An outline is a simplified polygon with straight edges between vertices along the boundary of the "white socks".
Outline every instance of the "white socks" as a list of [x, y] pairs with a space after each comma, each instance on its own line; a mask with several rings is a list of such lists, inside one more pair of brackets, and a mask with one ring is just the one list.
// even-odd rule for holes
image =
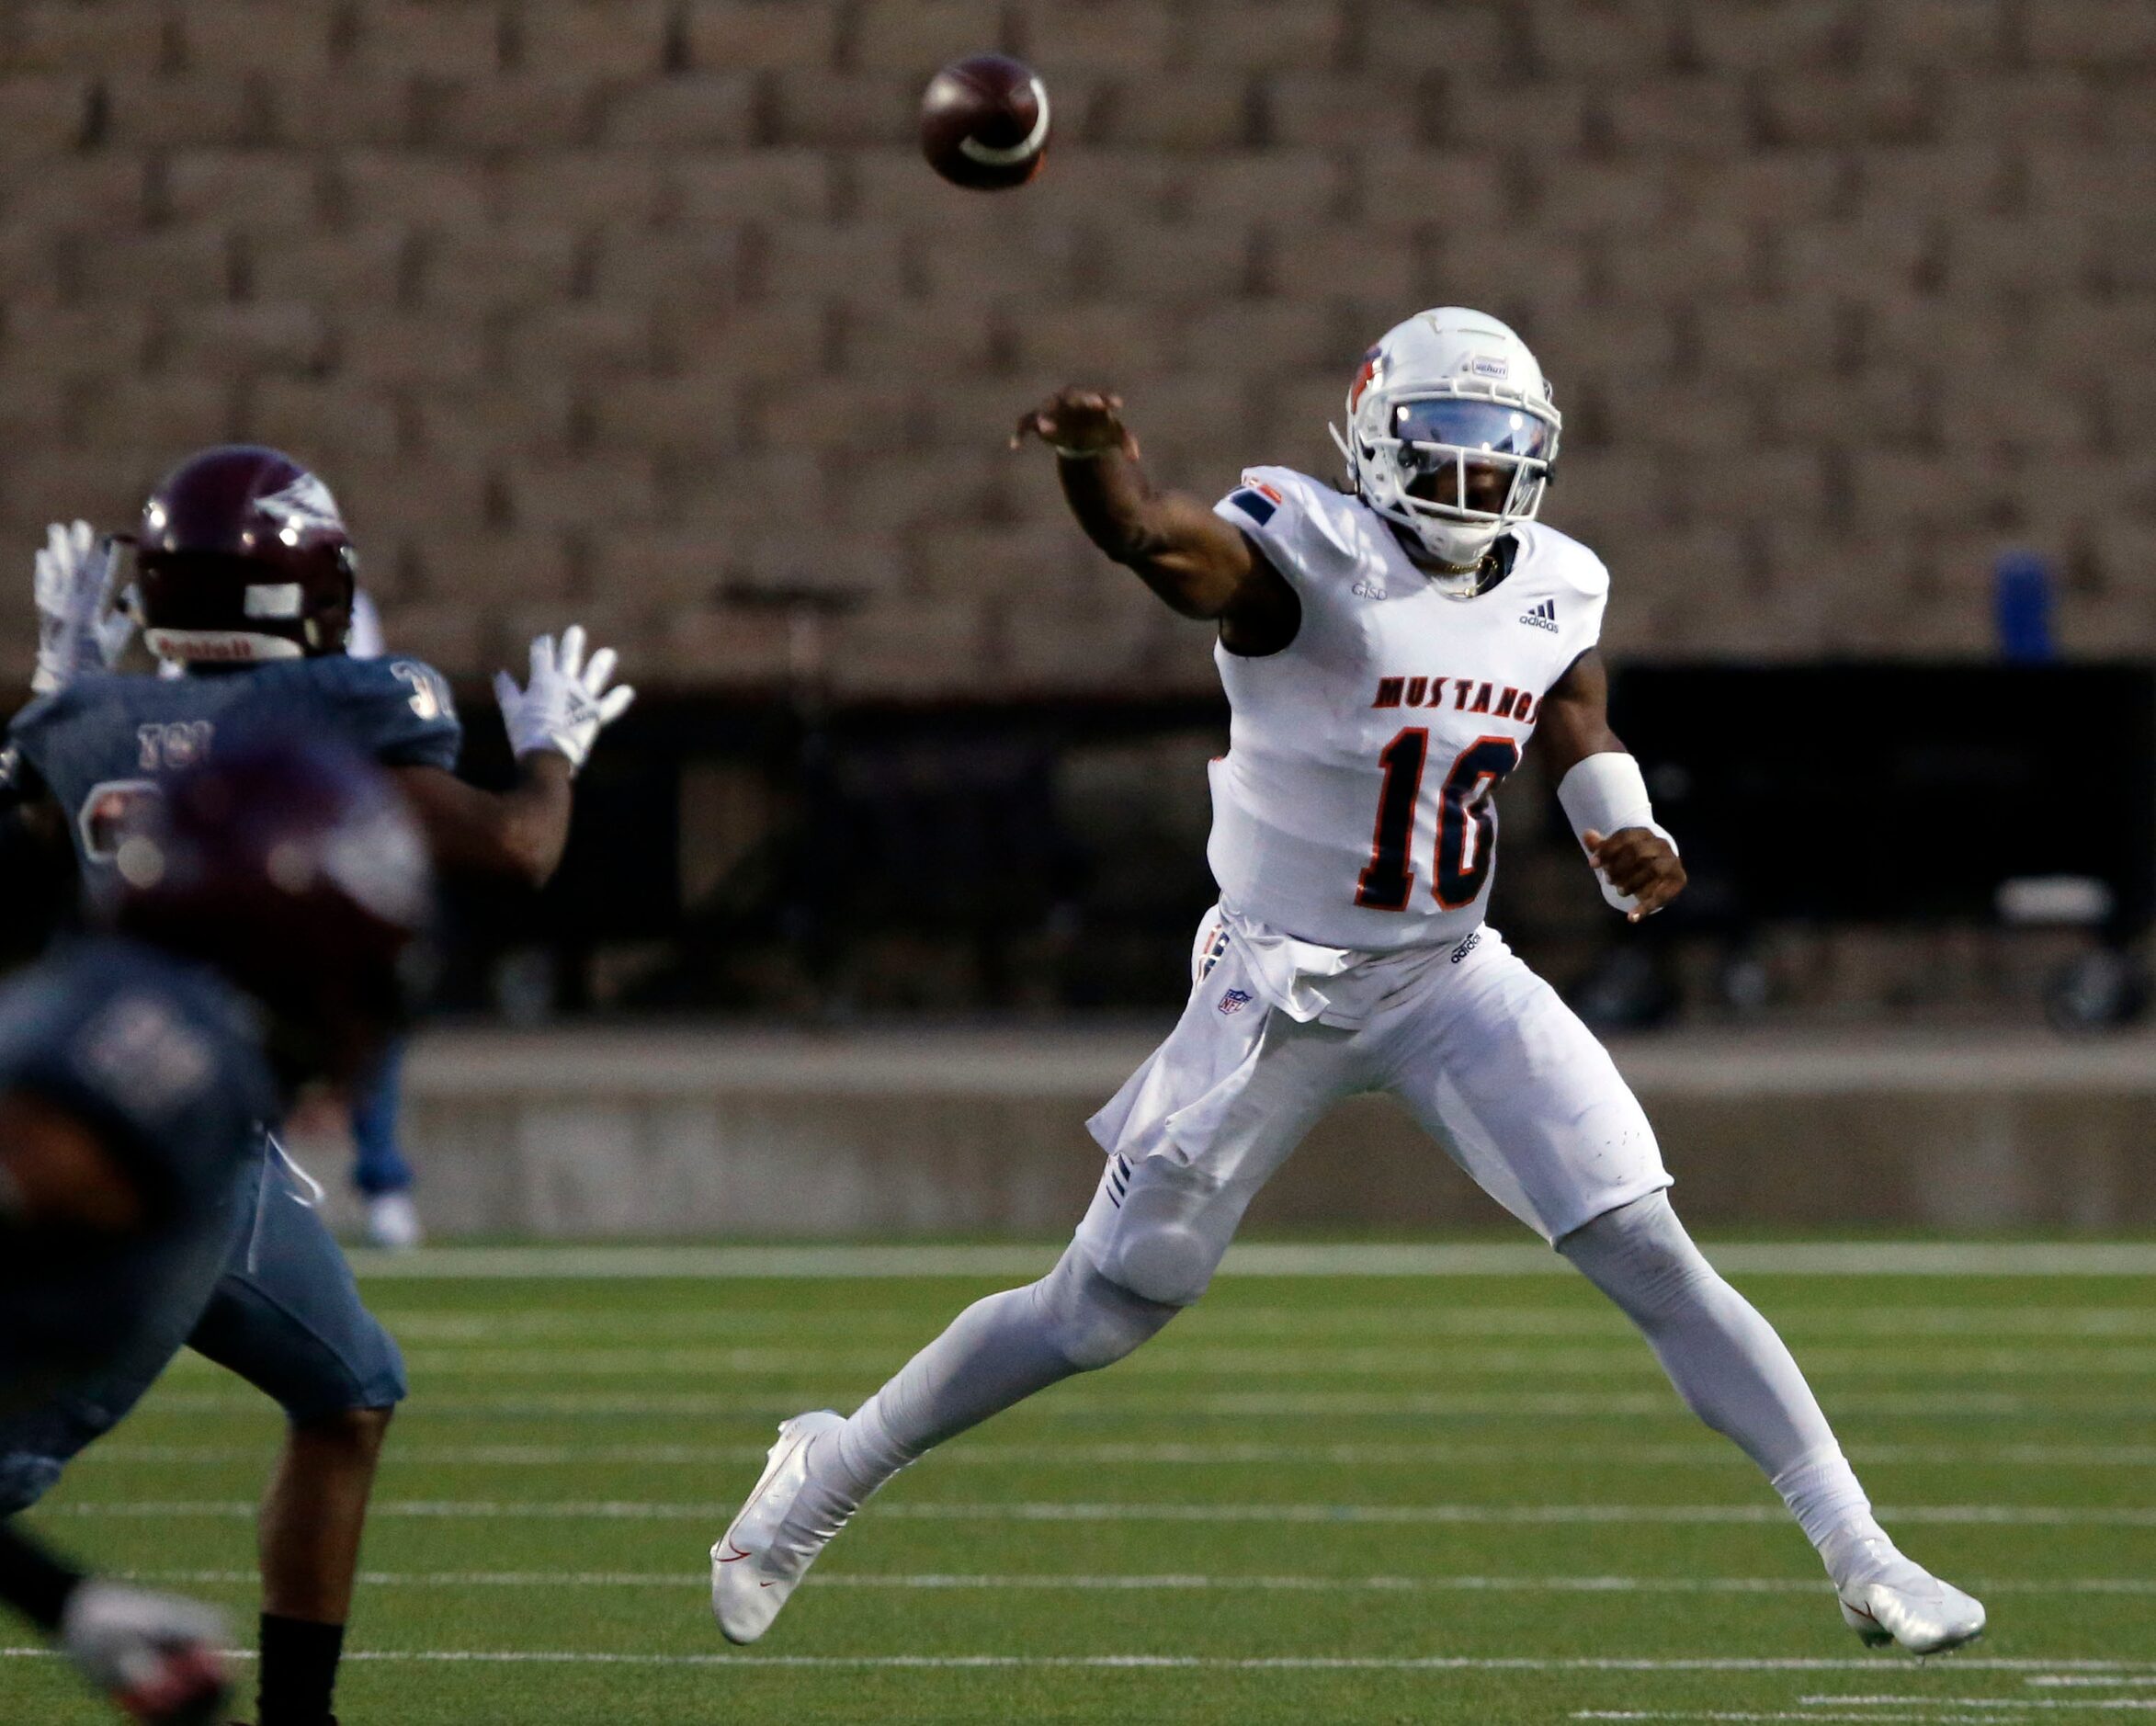
[[[1794, 1358], [1770, 1324], [1707, 1263], [1660, 1192], [1604, 1215], [1559, 1242], [1559, 1249], [1640, 1328], [1683, 1399], [1706, 1424], [1733, 1439], [1767, 1475], [1840, 1586], [1866, 1579], [1897, 1558]], [[969, 1308], [859, 1408], [843, 1427], [816, 1440], [808, 1459], [808, 1481], [785, 1523], [788, 1537], [821, 1545], [879, 1486], [927, 1449], [1063, 1379], [1119, 1360], [1162, 1329], [1180, 1309], [1144, 1300], [1104, 1277], [1074, 1244], [1041, 1281], [986, 1298]]]
[[1181, 1309], [1143, 1300], [1103, 1277], [1074, 1243], [1048, 1276], [1036, 1283], [991, 1296], [970, 1306], [855, 1413], [842, 1428], [817, 1440], [809, 1456], [808, 1481], [787, 1518], [787, 1531], [835, 1528], [879, 1486], [929, 1448], [1062, 1380], [1119, 1360], [1154, 1334]]
[[1831, 1445], [1827, 1449], [1800, 1460], [1770, 1478], [1770, 1482], [1782, 1497], [1839, 1584], [1849, 1579], [1837, 1572], [1830, 1546], [1840, 1536], [1844, 1544], [1863, 1539], [1887, 1540], [1884, 1532], [1872, 1517], [1869, 1502], [1838, 1446]]
[[1640, 1327], [1683, 1400], [1705, 1424], [1733, 1439], [1769, 1478], [1840, 1585], [1851, 1580], [1836, 1568], [1861, 1570], [1871, 1561], [1865, 1542], [1877, 1540], [1889, 1556], [1894, 1550], [1871, 1516], [1869, 1504], [1794, 1358], [1770, 1324], [1709, 1266], [1681, 1225], [1663, 1193], [1658, 1192], [1606, 1214], [1560, 1241], [1557, 1247]]

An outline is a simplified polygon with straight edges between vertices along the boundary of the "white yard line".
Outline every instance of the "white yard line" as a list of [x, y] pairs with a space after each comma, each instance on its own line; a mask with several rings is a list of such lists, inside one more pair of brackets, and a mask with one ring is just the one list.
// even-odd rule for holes
[[[1985, 1720], [1999, 1720], [1999, 1710], [2018, 1714], [2025, 1709], [2104, 1709], [2119, 1713], [2143, 1713], [2156, 1710], [2156, 1700], [2109, 1698], [2082, 1702], [2061, 1702], [2028, 1696], [1802, 1696], [1802, 1705], [1825, 1709], [1991, 1709]], [[1938, 1715], [1925, 1715], [1925, 1720], [1938, 1720]]]
[[[1484, 1443], [1203, 1444], [1171, 1443], [958, 1444], [938, 1451], [938, 1467], [1081, 1466], [1129, 1463], [1147, 1466], [1332, 1465], [1364, 1467], [1506, 1464], [1524, 1459], [1578, 1459], [1577, 1445]], [[769, 1447], [759, 1443], [723, 1445], [460, 1445], [399, 1441], [391, 1454], [392, 1466], [425, 1462], [483, 1467], [727, 1466], [765, 1459]], [[2156, 1469], [2156, 1445], [1858, 1445], [1846, 1448], [1853, 1462], [1874, 1466], [2012, 1465], [2060, 1469]], [[90, 1447], [72, 1466], [145, 1463], [207, 1465], [260, 1462], [269, 1442], [255, 1446], [135, 1444], [119, 1438]], [[1705, 1436], [1688, 1443], [1596, 1445], [1595, 1459], [1624, 1465], [1752, 1468], [1741, 1451], [1719, 1439]]]
[[[1694, 1421], [1665, 1385], [1633, 1392], [1439, 1391], [1421, 1392], [1188, 1392], [1122, 1390], [1116, 1380], [1095, 1380], [1059, 1394], [1054, 1409], [1064, 1419], [1136, 1418], [1162, 1412], [1179, 1418], [1210, 1414], [1276, 1418], [1407, 1414], [1435, 1419], [1515, 1416], [1532, 1418], [1665, 1417], [1692, 1428]], [[748, 1421], [785, 1418], [843, 1391], [807, 1379], [812, 1388], [782, 1398], [766, 1390], [744, 1395], [694, 1391], [628, 1394], [601, 1391], [426, 1395], [417, 1406], [427, 1413], [634, 1420], [671, 1416], [703, 1416]], [[2150, 1404], [2143, 1396], [1979, 1391], [1859, 1391], [1837, 1394], [1834, 1408], [1841, 1414], [1996, 1418], [2023, 1416], [2071, 1425], [2092, 1417], [2145, 1418]], [[262, 1412], [270, 1406], [252, 1391], [159, 1391], [151, 1405], [159, 1414]]]
[[[1643, 1342], [1628, 1337], [1607, 1348], [1440, 1348], [1424, 1351], [1390, 1346], [1331, 1349], [1175, 1346], [1141, 1354], [1121, 1364], [1117, 1380], [1128, 1383], [1163, 1378], [1221, 1377], [1239, 1379], [1351, 1378], [1413, 1382], [1473, 1377], [1658, 1378], [1661, 1371]], [[807, 1373], [885, 1376], [900, 1363], [900, 1350], [840, 1352], [787, 1348], [441, 1349], [420, 1346], [405, 1351], [413, 1371], [444, 1380], [527, 1376], [560, 1379], [761, 1376], [798, 1378]], [[2156, 1377], [2156, 1348], [2132, 1346], [2014, 1349], [1934, 1346], [1906, 1352], [1817, 1346], [1804, 1351], [1804, 1366], [1811, 1378], [1914, 1380], [1941, 1377], [2023, 1378]], [[184, 1356], [175, 1368], [182, 1378], [202, 1377], [221, 1370], [200, 1357]]]
[[[1140, 1522], [1251, 1522], [1541, 1526], [1655, 1524], [1719, 1525], [1779, 1524], [1787, 1518], [1784, 1507], [1767, 1504], [1652, 1505], [1287, 1505], [1068, 1504], [1050, 1501], [999, 1505], [970, 1502], [891, 1505], [880, 1507], [884, 1516], [945, 1521]], [[2156, 1527], [2156, 1507], [1936, 1505], [1879, 1507], [1880, 1519], [1889, 1522], [1961, 1526]]]
[[[859, 1313], [791, 1310], [744, 1312], [716, 1300], [701, 1310], [659, 1312], [521, 1305], [513, 1312], [487, 1314], [376, 1303], [378, 1312], [403, 1340], [438, 1345], [489, 1345], [519, 1339], [721, 1338], [784, 1336], [791, 1347], [826, 1337], [852, 1347], [867, 1333], [910, 1338], [920, 1334], [925, 1320], [913, 1312]], [[1255, 1335], [1294, 1337], [1341, 1333], [1395, 1340], [1405, 1334], [1582, 1338], [1637, 1346], [1637, 1334], [1620, 1316], [1605, 1307], [1353, 1304], [1304, 1308], [1230, 1304], [1203, 1305], [1183, 1323], [1209, 1336]], [[1777, 1312], [1777, 1323], [1787, 1336], [1870, 1337], [1890, 1346], [1917, 1336], [2065, 1337], [2094, 1341], [2156, 1339], [2156, 1306], [2037, 1308], [2001, 1305], [1875, 1305], [1851, 1310], [1797, 1306]]]
[[1574, 1720], [1734, 1722], [1923, 1722], [1925, 1726], [1999, 1726], [2002, 1720], [2013, 1718], [1991, 1714], [1882, 1713], [1873, 1710], [1858, 1713], [1838, 1713], [1808, 1709], [1800, 1710], [1678, 1710], [1595, 1709], [1576, 1710], [1569, 1717]]
[[[1011, 1670], [1027, 1669], [1333, 1672], [1340, 1671], [1579, 1673], [1878, 1673], [1881, 1657], [1645, 1657], [1311, 1656], [1244, 1657], [1149, 1654], [1044, 1655], [986, 1654], [788, 1655], [746, 1652], [675, 1653], [548, 1650], [470, 1651], [358, 1649], [346, 1652], [346, 1662], [448, 1664], [530, 1664], [809, 1669]], [[2146, 1668], [2150, 1662], [2033, 1660], [1956, 1655], [1955, 1672]], [[0, 1658], [56, 1658], [55, 1651], [42, 1646], [0, 1646]], [[252, 1659], [249, 1651], [233, 1650], [228, 1658]], [[2042, 1702], [2026, 1699], [2017, 1706], [2038, 1708]]]
[[[1501, 1526], [1717, 1525], [1779, 1524], [1787, 1513], [1776, 1505], [1489, 1505], [1453, 1503], [1399, 1505], [1102, 1503], [1047, 1501], [1000, 1503], [961, 1502], [879, 1505], [878, 1520], [1096, 1523], [1139, 1522]], [[656, 1520], [729, 1518], [738, 1506], [730, 1502], [405, 1500], [377, 1500], [369, 1513], [378, 1519]], [[2156, 1507], [1964, 1505], [1879, 1506], [1882, 1522], [1954, 1526], [2156, 1527]], [[245, 1500], [76, 1501], [44, 1507], [46, 1516], [252, 1518], [257, 1505]]]
[[[1412, 1385], [1482, 1379], [1661, 1380], [1660, 1369], [1643, 1343], [1630, 1339], [1608, 1349], [1354, 1348], [1338, 1350], [1174, 1347], [1139, 1356], [1120, 1365], [1116, 1384], [1214, 1378], [1262, 1381], [1349, 1380]], [[405, 1351], [414, 1375], [439, 1383], [527, 1378], [556, 1380], [839, 1377], [881, 1379], [902, 1363], [902, 1349], [846, 1353], [780, 1349], [687, 1349], [550, 1350], [546, 1348], [439, 1350], [422, 1346]], [[1804, 1368], [1813, 1380], [1906, 1382], [1947, 1378], [2028, 1380], [2156, 1379], [2156, 1349], [2142, 1347], [2021, 1349], [1959, 1349], [1934, 1346], [1906, 1353], [1810, 1347], [1803, 1352]], [[177, 1383], [211, 1378], [221, 1369], [198, 1357], [183, 1356], [173, 1369]]]
[[[439, 1247], [396, 1255], [357, 1250], [350, 1255], [361, 1277], [377, 1280], [613, 1279], [664, 1277], [744, 1279], [1038, 1277], [1052, 1266], [1061, 1246], [590, 1246]], [[2088, 1277], [2146, 1277], [2156, 1274], [2156, 1243], [1829, 1243], [1709, 1244], [1708, 1255], [1724, 1271], [1743, 1275], [1841, 1277], [1851, 1276]], [[1231, 1249], [1222, 1275], [1288, 1277], [1572, 1276], [1571, 1266], [1550, 1250], [1531, 1244], [1250, 1243]]]
[[[1343, 1594], [1408, 1594], [1826, 1595], [1832, 1585], [1822, 1578], [1693, 1578], [1609, 1576], [1379, 1576], [1155, 1574], [1126, 1575], [858, 1573], [818, 1572], [815, 1586], [903, 1592], [1004, 1591], [1135, 1593], [1263, 1592]], [[359, 1579], [366, 1586], [385, 1588], [491, 1587], [530, 1589], [655, 1588], [701, 1592], [709, 1585], [702, 1570], [641, 1572], [367, 1572]], [[2156, 1577], [2027, 1581], [1963, 1578], [1969, 1586], [1985, 1595], [2037, 1594], [2156, 1595]], [[166, 1585], [252, 1585], [259, 1579], [253, 1570], [157, 1570], [122, 1573], [127, 1580]], [[2146, 1685], [2156, 1679], [2135, 1677], [2075, 1679], [2038, 1677], [2032, 1684]]]
[[[2015, 1717], [1987, 1713], [1942, 1714], [1937, 1712], [1882, 1713], [1876, 1710], [1845, 1713], [1807, 1709], [1800, 1710], [1682, 1710], [1590, 1709], [1574, 1711], [1569, 1718], [1577, 1720], [1731, 1722], [1805, 1721], [1811, 1722], [1923, 1722], [1924, 1726], [1996, 1726]], [[1916, 1703], [1916, 1707], [1928, 1708], [1929, 1704]]]

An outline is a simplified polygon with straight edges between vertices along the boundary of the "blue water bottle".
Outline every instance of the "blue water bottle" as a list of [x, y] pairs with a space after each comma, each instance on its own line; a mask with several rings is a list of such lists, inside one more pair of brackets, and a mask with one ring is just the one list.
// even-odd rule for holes
[[1996, 561], [1994, 596], [1996, 624], [2001, 654], [2008, 663], [2044, 664], [2056, 657], [2052, 632], [2053, 579], [2050, 566], [2040, 555], [2024, 551], [2003, 552]]

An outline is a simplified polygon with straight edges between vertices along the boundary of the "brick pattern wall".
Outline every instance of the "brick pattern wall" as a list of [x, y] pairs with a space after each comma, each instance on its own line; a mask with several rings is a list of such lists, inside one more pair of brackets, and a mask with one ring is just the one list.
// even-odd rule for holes
[[[1066, 522], [1046, 460], [1002, 448], [1018, 410], [1059, 381], [1112, 380], [1163, 475], [1213, 492], [1256, 460], [1335, 471], [1323, 428], [1367, 341], [1421, 303], [1478, 303], [1515, 322], [1541, 353], [1570, 419], [1551, 519], [1596, 544], [1617, 572], [1612, 644], [1628, 651], [1781, 655], [1984, 651], [1994, 553], [2025, 543], [2060, 561], [2065, 642], [2084, 653], [2156, 646], [2156, 6], [2141, 0], [0, 0], [0, 533], [21, 551], [22, 603], [0, 607], [0, 676], [28, 672], [28, 550], [51, 516], [124, 522], [153, 477], [194, 443], [242, 436], [283, 445], [321, 468], [346, 505], [395, 641], [460, 673], [510, 662], [526, 632], [581, 616], [650, 684], [747, 687], [777, 678], [808, 635], [786, 596], [829, 596], [820, 639], [842, 693], [931, 695], [1204, 686], [1203, 630], [1168, 617]], [[993, 199], [943, 187], [913, 153], [913, 102], [941, 61], [997, 45], [1034, 60], [1056, 97], [1059, 143], [1041, 183]]]

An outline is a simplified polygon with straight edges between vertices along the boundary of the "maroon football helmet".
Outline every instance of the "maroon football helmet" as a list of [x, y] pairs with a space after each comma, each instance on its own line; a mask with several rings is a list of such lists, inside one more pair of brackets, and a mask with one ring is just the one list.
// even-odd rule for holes
[[273, 1053], [287, 1081], [352, 1080], [367, 1070], [405, 1015], [407, 958], [431, 911], [430, 875], [424, 841], [400, 794], [380, 768], [339, 744], [245, 737], [205, 764], [165, 781], [161, 797], [144, 800], [115, 850], [113, 878], [101, 888], [108, 919], [122, 932], [199, 960], [228, 976], [268, 1009]]
[[146, 644], [162, 658], [185, 662], [244, 663], [343, 653], [350, 623], [357, 561], [337, 505], [323, 482], [291, 459], [267, 447], [232, 445], [201, 450], [166, 476], [146, 502], [137, 544], [137, 578]]

